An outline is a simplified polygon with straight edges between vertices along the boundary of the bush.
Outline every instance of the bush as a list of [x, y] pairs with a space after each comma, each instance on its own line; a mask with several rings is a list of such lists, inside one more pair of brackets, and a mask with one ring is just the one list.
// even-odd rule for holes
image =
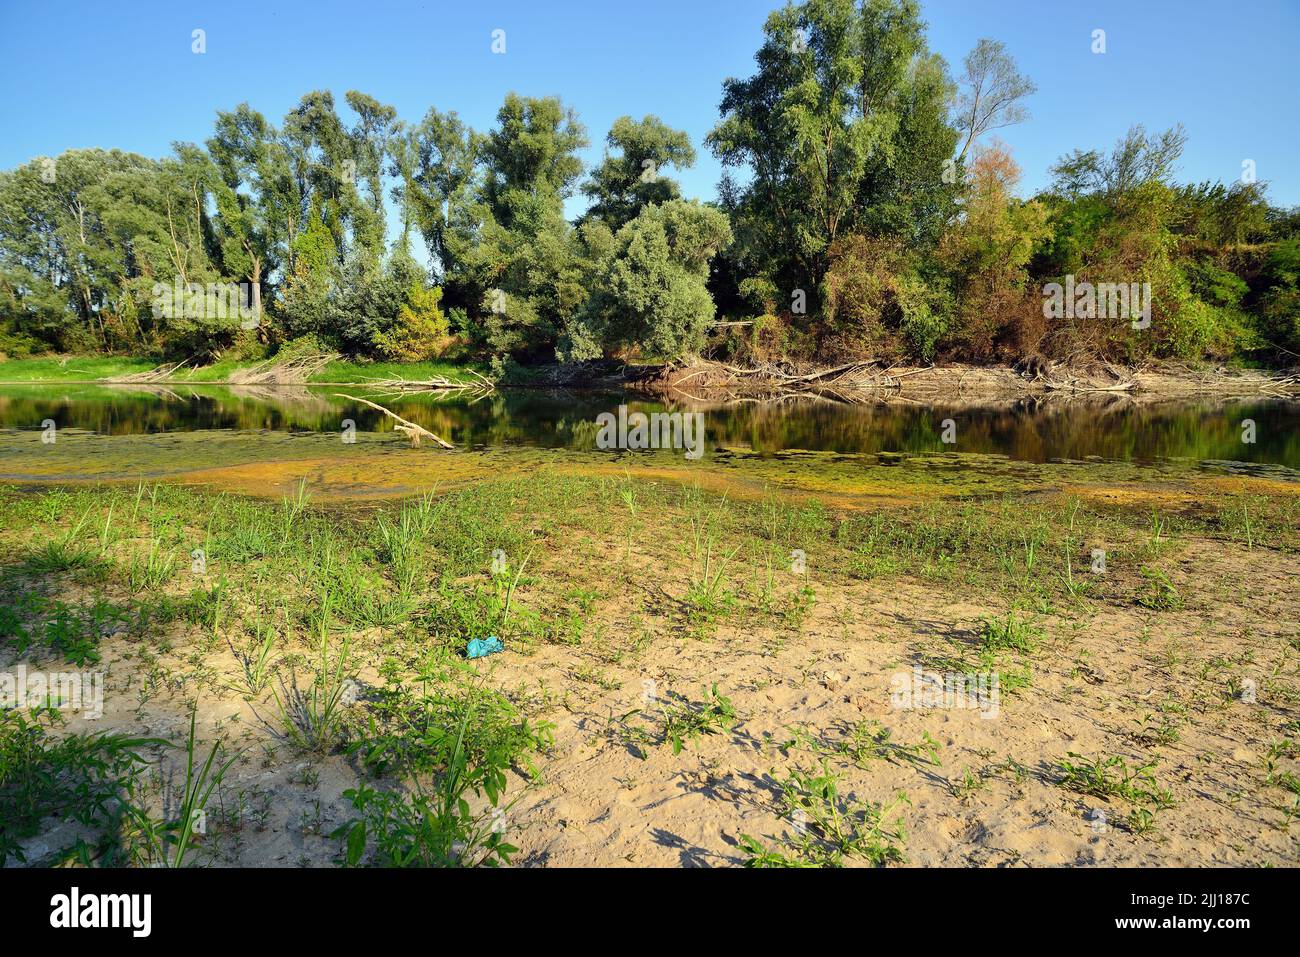
[[651, 356], [674, 357], [700, 351], [716, 311], [707, 287], [710, 258], [732, 240], [726, 214], [695, 202], [675, 200], [656, 206], [648, 206], [617, 232], [610, 255], [597, 268], [596, 291], [579, 320], [567, 331], [568, 359], [597, 358], [602, 343], [605, 348], [638, 346]]
[[1292, 361], [1300, 349], [1300, 241], [1290, 239], [1278, 244], [1269, 254], [1263, 270], [1263, 278], [1268, 285], [1260, 298], [1260, 332], [1271, 346], [1290, 352]]
[[431, 360], [442, 355], [448, 343], [448, 321], [438, 307], [443, 291], [437, 287], [427, 288], [417, 280], [411, 284], [394, 326], [387, 331], [376, 334], [374, 344], [380, 355], [390, 360], [413, 362]]
[[953, 304], [951, 297], [941, 283], [926, 277], [896, 243], [853, 234], [838, 241], [831, 250], [831, 265], [825, 280], [825, 312], [832, 352], [879, 357], [910, 357], [924, 361], [932, 360], [950, 328]]

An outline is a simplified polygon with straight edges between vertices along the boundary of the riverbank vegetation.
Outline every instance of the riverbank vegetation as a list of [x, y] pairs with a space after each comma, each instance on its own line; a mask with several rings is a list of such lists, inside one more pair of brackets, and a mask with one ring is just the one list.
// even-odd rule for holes
[[[211, 362], [317, 353], [380, 361], [478, 360], [496, 365], [599, 358], [672, 359], [706, 352], [739, 362], [862, 359], [981, 362], [1094, 358], [1135, 364], [1155, 357], [1293, 365], [1300, 346], [1300, 213], [1269, 204], [1265, 183], [1244, 167], [1226, 182], [1178, 183], [1175, 173], [1186, 135], [1134, 126], [1113, 148], [1065, 151], [1046, 190], [1026, 200], [1016, 193], [1021, 170], [993, 131], [1028, 118], [1034, 88], [996, 39], [983, 39], [959, 65], [931, 51], [916, 0], [809, 0], [771, 13], [752, 77], [725, 81], [718, 123], [702, 145], [655, 115], [619, 118], [605, 136], [605, 158], [586, 170], [578, 154], [590, 139], [578, 116], [557, 97], [507, 96], [490, 131], [471, 130], [452, 108], [434, 107], [417, 122], [360, 91], [311, 91], [276, 125], [248, 102], [218, 112], [211, 137], [157, 160], [113, 149], [78, 149], [0, 173], [0, 353], [18, 357], [55, 352]], [[697, 146], [711, 150], [727, 169], [716, 203], [683, 199], [672, 173], [694, 163]], [[1082, 298], [1048, 317], [1043, 294], [1052, 282], [1071, 288], [1110, 283], [1134, 293], [1120, 314]], [[236, 285], [255, 325], [209, 284]], [[590, 204], [576, 219], [565, 218], [565, 200], [580, 193]], [[164, 306], [159, 289], [198, 291]]]
[[[38, 356], [0, 361], [0, 383], [27, 383], [90, 382], [124, 380], [147, 374], [159, 368], [156, 359], [110, 355], [78, 355], [74, 356]], [[393, 378], [424, 382], [441, 378], [473, 381], [473, 372], [487, 367], [471, 363], [439, 360], [419, 362], [395, 362], [344, 359], [340, 358], [325, 363], [302, 381], [329, 384], [376, 384]], [[227, 383], [240, 372], [257, 368], [260, 362], [228, 356], [205, 365], [179, 367], [165, 376], [167, 383]]]

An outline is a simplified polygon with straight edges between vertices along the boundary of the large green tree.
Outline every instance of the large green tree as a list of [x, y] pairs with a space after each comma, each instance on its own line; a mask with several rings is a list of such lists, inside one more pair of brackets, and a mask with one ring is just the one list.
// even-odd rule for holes
[[670, 128], [657, 117], [650, 115], [637, 122], [629, 116], [618, 117], [606, 138], [607, 152], [601, 164], [594, 170], [582, 190], [593, 201], [584, 218], [598, 220], [614, 231], [633, 219], [644, 207], [680, 198], [679, 184], [663, 172], [667, 167], [686, 169], [695, 164], [695, 152], [687, 133]]
[[[721, 121], [709, 136], [710, 146], [726, 167], [748, 173], [746, 182], [726, 177], [720, 190], [737, 234], [737, 256], [745, 284], [760, 297], [788, 303], [795, 288], [813, 298], [830, 265], [830, 251], [837, 238], [861, 225], [865, 212], [883, 198], [907, 206], [906, 140], [933, 140], [935, 125], [941, 126], [947, 83], [940, 63], [929, 56], [916, 0], [809, 0], [771, 13], [764, 27], [765, 41], [756, 56], [758, 72], [747, 80], [729, 79], [724, 85]], [[955, 144], [955, 133], [941, 137], [928, 167], [913, 175], [933, 176], [936, 189], [943, 190], [939, 156]], [[919, 101], [928, 107], [924, 116], [915, 114]]]
[[614, 235], [594, 273], [593, 295], [576, 321], [568, 325], [565, 344], [570, 358], [587, 359], [616, 348], [637, 347], [652, 356], [673, 358], [700, 352], [716, 311], [707, 287], [710, 260], [731, 242], [732, 236], [726, 216], [716, 208], [677, 199], [646, 207]]
[[552, 352], [567, 320], [587, 299], [582, 245], [573, 226], [566, 221], [563, 207], [583, 170], [577, 151], [589, 143], [576, 115], [556, 98], [529, 98], [510, 93], [498, 113], [496, 127], [485, 137], [479, 154], [483, 175], [476, 199], [457, 228], [458, 240], [451, 250], [458, 267], [449, 277], [469, 294], [471, 332], [494, 352]]

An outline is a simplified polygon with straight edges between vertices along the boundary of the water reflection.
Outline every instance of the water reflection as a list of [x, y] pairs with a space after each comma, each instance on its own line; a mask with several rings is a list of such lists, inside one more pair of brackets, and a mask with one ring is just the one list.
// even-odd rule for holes
[[[462, 447], [515, 445], [594, 449], [598, 415], [626, 402], [633, 411], [703, 410], [709, 447], [752, 448], [763, 453], [794, 449], [846, 452], [951, 450], [1002, 454], [1030, 462], [1091, 457], [1144, 462], [1167, 458], [1218, 459], [1300, 467], [1300, 403], [1281, 400], [1140, 403], [1128, 397], [973, 404], [923, 404], [899, 401], [849, 405], [818, 401], [772, 404], [670, 404], [617, 393], [505, 390], [476, 399], [428, 394], [398, 396], [354, 388], [115, 387], [91, 386], [6, 386], [0, 389], [0, 428], [39, 429], [44, 419], [53, 419], [60, 428], [79, 428], [111, 436], [208, 429], [335, 432], [348, 417], [363, 431], [385, 431], [392, 427], [382, 414], [334, 394], [345, 391], [380, 403]], [[950, 446], [941, 442], [942, 420], [954, 419], [957, 442]], [[1244, 444], [1242, 422], [1254, 420], [1256, 442]]]

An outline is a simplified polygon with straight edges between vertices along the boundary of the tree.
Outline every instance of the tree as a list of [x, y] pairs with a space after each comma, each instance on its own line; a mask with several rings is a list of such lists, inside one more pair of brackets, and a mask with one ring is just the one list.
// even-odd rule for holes
[[379, 354], [391, 360], [412, 362], [432, 359], [440, 355], [446, 344], [448, 333], [447, 319], [438, 307], [443, 292], [437, 287], [427, 287], [417, 279], [408, 287], [395, 324], [390, 330], [378, 334], [375, 338], [375, 345]]
[[497, 126], [488, 136], [483, 148], [486, 177], [483, 187], [483, 198], [494, 221], [505, 229], [526, 232], [539, 229], [562, 213], [563, 201], [570, 195], [582, 171], [582, 162], [576, 152], [589, 144], [585, 131], [572, 110], [564, 107], [558, 97], [530, 98], [509, 93], [497, 115]]
[[1224, 184], [1205, 182], [1200, 184], [1180, 186], [1176, 191], [1176, 227], [1178, 232], [1216, 246], [1236, 245], [1264, 240], [1272, 232], [1269, 217], [1271, 209], [1265, 197], [1265, 185], [1261, 182]]
[[333, 234], [324, 221], [317, 201], [313, 202], [305, 227], [294, 240], [292, 250], [293, 268], [285, 282], [280, 304], [280, 313], [285, 330], [290, 338], [312, 334], [329, 337], [333, 331], [328, 328], [326, 311], [334, 280], [337, 255]]
[[[618, 117], [607, 136], [607, 155], [581, 190], [594, 202], [583, 218], [601, 220], [614, 232], [634, 218], [645, 206], [664, 203], [680, 197], [678, 183], [662, 174], [667, 166], [684, 169], [694, 166], [695, 152], [686, 133], [670, 128], [656, 116], [648, 115], [638, 122], [628, 116]], [[611, 156], [609, 149], [618, 151]]]
[[742, 186], [728, 173], [720, 187], [724, 208], [730, 213], [737, 236], [736, 255], [751, 277], [750, 287], [784, 299], [797, 287], [813, 298], [827, 271], [831, 247], [839, 236], [859, 227], [862, 211], [870, 209], [882, 195], [900, 195], [896, 178], [884, 174], [911, 159], [901, 154], [899, 132], [904, 126], [903, 114], [918, 92], [930, 103], [939, 87], [934, 60], [918, 71], [912, 64], [929, 58], [916, 0], [812, 0], [771, 13], [764, 28], [765, 40], [756, 57], [758, 72], [747, 80], [728, 79], [724, 85], [721, 120], [707, 140], [725, 168], [747, 170], [751, 178]]
[[1278, 243], [1268, 256], [1262, 276], [1266, 286], [1261, 298], [1261, 326], [1268, 345], [1285, 356], [1288, 363], [1293, 364], [1300, 353], [1300, 240], [1292, 238]]
[[367, 189], [366, 202], [354, 211], [357, 242], [363, 254], [376, 263], [383, 255], [385, 244], [385, 221], [382, 179], [391, 139], [396, 135], [399, 125], [395, 108], [380, 103], [372, 97], [353, 89], [345, 94], [346, 102], [358, 116], [358, 121], [350, 132], [355, 176], [365, 182]]
[[1148, 183], [1167, 183], [1185, 146], [1186, 134], [1181, 124], [1158, 135], [1147, 135], [1143, 125], [1132, 126], [1108, 155], [1095, 150], [1084, 151], [1076, 150], [1050, 167], [1054, 177], [1053, 190], [1072, 199], [1091, 194], [1098, 194], [1112, 205], [1133, 191]]
[[583, 169], [577, 151], [587, 145], [586, 135], [575, 114], [556, 98], [529, 99], [510, 93], [498, 113], [496, 126], [483, 141], [480, 155], [484, 173], [475, 199], [448, 233], [448, 246], [457, 266], [447, 279], [466, 295], [473, 336], [496, 352], [543, 352], [554, 349], [565, 321], [585, 303], [583, 250], [577, 234], [564, 217], [563, 206]]
[[433, 257], [436, 273], [445, 281], [461, 268], [461, 254], [473, 243], [478, 224], [478, 214], [473, 208], [481, 186], [480, 163], [484, 138], [461, 121], [455, 112], [445, 114], [431, 108], [419, 126], [407, 132], [400, 146], [393, 150], [393, 173], [400, 181], [393, 191], [403, 210], [405, 232], [413, 222], [421, 232]]
[[937, 55], [915, 57], [909, 71], [907, 93], [898, 100], [898, 122], [892, 151], [880, 150], [869, 157], [859, 194], [860, 229], [871, 235], [896, 238], [912, 250], [931, 251], [958, 213], [963, 189], [964, 161], [952, 159], [959, 133], [948, 120], [948, 104], [954, 88], [943, 59]]
[[1035, 322], [1026, 327], [1022, 321], [1041, 317], [1041, 305], [1027, 288], [1028, 265], [1038, 246], [1052, 236], [1046, 205], [1037, 201], [1022, 202], [1013, 195], [1022, 173], [1006, 148], [996, 145], [977, 150], [969, 172], [970, 193], [962, 221], [944, 240], [943, 257], [958, 282], [961, 304], [958, 334], [968, 352], [987, 359], [1000, 340], [1012, 338], [1021, 354], [1035, 352], [1040, 333]]
[[696, 352], [702, 347], [707, 330], [714, 318], [714, 305], [706, 287], [710, 259], [732, 240], [726, 217], [716, 209], [693, 202], [672, 200], [647, 207], [616, 233], [608, 255], [597, 271], [596, 292], [577, 322], [569, 325], [565, 343], [569, 359], [596, 358], [605, 349], [634, 345], [655, 356], [675, 357]]
[[965, 137], [959, 156], [964, 159], [975, 140], [988, 131], [1022, 122], [1030, 116], [1021, 101], [1035, 92], [1036, 88], [1032, 81], [1021, 75], [1002, 42], [988, 38], [982, 38], [964, 60], [963, 90], [956, 106], [957, 125]]
[[298, 202], [297, 223], [306, 223], [313, 207], [331, 233], [339, 266], [344, 263], [360, 228], [361, 241], [366, 239], [368, 209], [362, 201], [356, 186], [356, 173], [359, 167], [355, 151], [355, 142], [335, 111], [333, 95], [328, 91], [313, 91], [303, 96], [298, 104], [285, 118], [281, 136]]
[[296, 221], [289, 223], [295, 204], [290, 194], [287, 161], [275, 131], [263, 116], [244, 102], [233, 111], [218, 113], [214, 135], [207, 141], [207, 151], [218, 174], [212, 188], [217, 209], [216, 230], [224, 266], [230, 274], [250, 282], [254, 315], [261, 316], [264, 283], [287, 253], [283, 247], [296, 233]]

